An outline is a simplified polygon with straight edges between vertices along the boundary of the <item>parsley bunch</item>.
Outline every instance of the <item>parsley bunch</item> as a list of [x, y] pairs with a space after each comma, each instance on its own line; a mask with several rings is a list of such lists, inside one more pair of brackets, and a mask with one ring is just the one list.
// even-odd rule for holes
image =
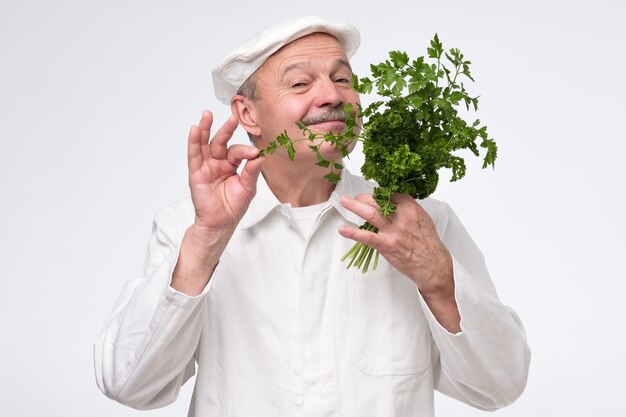
[[[306, 126], [298, 124], [311, 142], [320, 138], [335, 145], [347, 157], [350, 143], [356, 140], [362, 141], [365, 161], [361, 169], [364, 178], [376, 181], [378, 185], [372, 193], [382, 215], [389, 216], [397, 209], [391, 198], [394, 193], [404, 193], [418, 199], [425, 198], [434, 192], [439, 180], [439, 168], [451, 169], [451, 181], [457, 181], [465, 175], [466, 166], [463, 158], [453, 152], [468, 148], [476, 157], [480, 156], [480, 148], [484, 148], [483, 168], [494, 165], [497, 154], [496, 143], [488, 137], [486, 126], [476, 119], [471, 125], [460, 117], [457, 110], [460, 105], [478, 110], [478, 98], [468, 95], [462, 80], [473, 80], [469, 69], [470, 63], [456, 47], [445, 51], [436, 33], [427, 50], [430, 64], [423, 55], [411, 61], [405, 52], [391, 51], [388, 60], [370, 66], [371, 77], [353, 77], [353, 89], [362, 94], [376, 92], [381, 99], [360, 110], [363, 121], [361, 136], [355, 134], [357, 115], [350, 104], [345, 107], [347, 128], [345, 133], [335, 135], [312, 132]], [[348, 268], [354, 266], [366, 273], [375, 251], [373, 269], [377, 267], [379, 253], [369, 246], [356, 243], [343, 257], [342, 261], [349, 259]], [[338, 171], [343, 167], [340, 163], [324, 159], [317, 144], [308, 147], [317, 154], [317, 165], [331, 168], [326, 178], [335, 184], [339, 179]], [[262, 152], [271, 153], [280, 147], [286, 148], [292, 160], [294, 156], [293, 140], [284, 132]], [[360, 228], [374, 232], [379, 230], [366, 222]]]

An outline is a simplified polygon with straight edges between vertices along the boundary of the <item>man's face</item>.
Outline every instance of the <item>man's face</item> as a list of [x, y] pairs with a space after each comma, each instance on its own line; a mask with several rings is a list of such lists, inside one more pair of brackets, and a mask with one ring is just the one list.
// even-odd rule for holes
[[[340, 111], [346, 103], [357, 104], [359, 99], [358, 95], [351, 87], [352, 72], [343, 48], [334, 37], [323, 33], [315, 33], [291, 42], [269, 58], [258, 71], [256, 80], [259, 99], [254, 103], [257, 123], [261, 130], [260, 148], [264, 146], [286, 130], [292, 139], [305, 137], [295, 122], [302, 121], [313, 131], [321, 133], [337, 133], [345, 131], [346, 126]], [[313, 154], [308, 151], [309, 141], [300, 141], [296, 144], [297, 158], [303, 158], [297, 153], [301, 149], [307, 149], [299, 153]], [[325, 143], [320, 151], [328, 157], [334, 156], [335, 150]]]

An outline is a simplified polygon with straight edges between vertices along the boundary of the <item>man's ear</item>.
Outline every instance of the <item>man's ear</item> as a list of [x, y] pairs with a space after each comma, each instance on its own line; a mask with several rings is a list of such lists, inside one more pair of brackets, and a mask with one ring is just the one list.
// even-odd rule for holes
[[237, 116], [239, 122], [250, 135], [257, 137], [261, 135], [261, 130], [257, 123], [257, 114], [256, 107], [252, 101], [248, 98], [240, 95], [236, 95], [231, 100], [231, 110], [233, 114]]

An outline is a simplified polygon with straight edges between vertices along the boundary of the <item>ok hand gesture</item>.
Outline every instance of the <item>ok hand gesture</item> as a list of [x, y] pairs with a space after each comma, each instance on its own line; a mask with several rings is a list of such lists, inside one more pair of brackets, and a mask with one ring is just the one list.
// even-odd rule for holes
[[[256, 184], [264, 158], [258, 158], [259, 150], [253, 146], [241, 145], [226, 146], [237, 126], [237, 119], [232, 115], [210, 141], [210, 137], [213, 115], [205, 110], [198, 126], [192, 126], [189, 134], [188, 153], [189, 182], [195, 213], [195, 222], [188, 228], [182, 241], [178, 261], [172, 274], [171, 287], [178, 291], [193, 296], [200, 294], [208, 282], [212, 272], [217, 264], [237, 225], [245, 213], [256, 192]], [[248, 159], [239, 175], [236, 170], [244, 159]]]
[[[256, 191], [256, 184], [262, 163], [262, 159], [256, 159], [259, 153], [258, 149], [253, 146], [243, 145], [226, 146], [237, 126], [237, 119], [232, 115], [217, 132], [211, 141], [209, 140], [213, 121], [212, 112], [204, 111], [198, 126], [192, 126], [189, 134], [188, 153], [189, 184], [196, 215], [196, 225], [214, 232], [232, 232], [245, 213]], [[240, 175], [236, 171], [244, 159], [248, 159]]]

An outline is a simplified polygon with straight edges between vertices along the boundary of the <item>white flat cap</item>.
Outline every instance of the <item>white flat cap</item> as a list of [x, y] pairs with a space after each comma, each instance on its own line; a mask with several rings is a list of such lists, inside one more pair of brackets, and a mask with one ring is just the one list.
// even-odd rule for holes
[[258, 34], [252, 39], [226, 56], [223, 60], [212, 72], [215, 93], [218, 100], [225, 104], [230, 105], [230, 100], [237, 92], [240, 86], [274, 53], [287, 44], [297, 39], [312, 33], [319, 32], [327, 33], [337, 38], [349, 59], [356, 52], [360, 44], [360, 35], [357, 29], [349, 23], [343, 22], [333, 22], [319, 17], [309, 16], [282, 22], [272, 26]]

